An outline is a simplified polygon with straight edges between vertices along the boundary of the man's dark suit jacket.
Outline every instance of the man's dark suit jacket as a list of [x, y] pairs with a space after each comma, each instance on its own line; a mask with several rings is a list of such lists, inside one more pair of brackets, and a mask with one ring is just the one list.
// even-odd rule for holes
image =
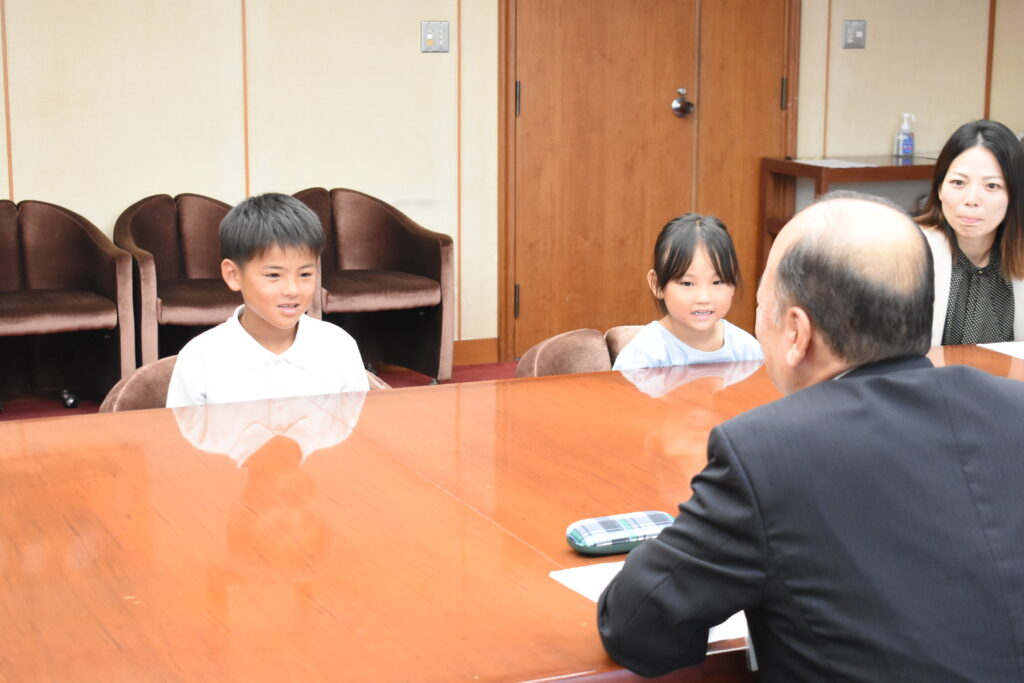
[[617, 662], [643, 675], [658, 675], [703, 660], [709, 627], [745, 609], [763, 681], [1024, 681], [1024, 384], [964, 367], [933, 368], [927, 359], [918, 358], [861, 367], [839, 379], [823, 382], [716, 426], [709, 438], [709, 464], [692, 482], [693, 494], [672, 526], [634, 550], [599, 602], [599, 629], [607, 651]]

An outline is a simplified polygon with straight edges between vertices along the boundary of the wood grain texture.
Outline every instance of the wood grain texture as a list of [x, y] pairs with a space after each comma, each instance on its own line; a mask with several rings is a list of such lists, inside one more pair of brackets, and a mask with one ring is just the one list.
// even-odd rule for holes
[[[573, 554], [564, 541], [565, 526], [582, 517], [646, 509], [670, 511], [689, 495], [689, 479], [703, 467], [706, 435], [715, 424], [777, 396], [763, 369], [727, 387], [719, 377], [693, 374], [671, 392], [653, 399], [617, 373], [469, 383], [369, 393], [364, 401], [338, 397], [260, 402], [223, 407], [130, 412], [0, 423], [0, 626], [5, 634], [0, 669], [8, 680], [516, 680], [552, 677], [640, 680], [617, 667], [604, 653], [595, 630], [595, 605], [548, 578], [549, 571], [595, 562]], [[969, 363], [994, 373], [1024, 379], [1024, 362], [975, 347], [947, 347], [931, 354], [938, 364]], [[703, 666], [675, 674], [670, 680], [748, 680], [740, 653], [713, 655]]]
[[783, 156], [788, 153], [790, 118], [781, 105], [781, 81], [792, 67], [792, 43], [785, 40], [790, 31], [787, 21], [793, 19], [788, 0], [768, 0], [752, 3], [741, 0], [718, 0], [701, 4], [700, 89], [698, 95], [698, 116], [697, 211], [719, 216], [728, 227], [736, 247], [744, 286], [737, 291], [727, 319], [753, 333], [756, 288], [760, 273], [759, 194], [759, 163], [763, 156]]
[[678, 88], [687, 87], [692, 94], [696, 81], [696, 0], [619, 0], [614, 2], [582, 3], [572, 0], [518, 0], [516, 10], [516, 78], [521, 84], [520, 115], [515, 121], [515, 280], [520, 286], [520, 314], [514, 325], [514, 351], [518, 357], [538, 341], [564, 331], [584, 327], [601, 328], [649, 321], [657, 314], [645, 280], [657, 231], [672, 217], [692, 210], [693, 117], [677, 118], [669, 108]]

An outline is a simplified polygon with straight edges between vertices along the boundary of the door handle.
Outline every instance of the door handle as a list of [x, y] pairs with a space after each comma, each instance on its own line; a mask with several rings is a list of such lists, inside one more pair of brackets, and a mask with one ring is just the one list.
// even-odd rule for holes
[[679, 97], [672, 101], [671, 106], [672, 111], [676, 116], [681, 118], [693, 112], [695, 107], [694, 103], [686, 99], [687, 92], [686, 88], [678, 88]]

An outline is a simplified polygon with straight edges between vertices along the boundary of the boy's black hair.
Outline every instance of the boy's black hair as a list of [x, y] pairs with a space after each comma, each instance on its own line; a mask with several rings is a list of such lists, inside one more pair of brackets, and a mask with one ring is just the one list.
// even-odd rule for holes
[[[739, 287], [738, 260], [733, 243], [724, 223], [715, 216], [704, 216], [694, 213], [688, 213], [670, 220], [662, 229], [656, 241], [652, 265], [659, 290], [664, 290], [670, 281], [681, 279], [689, 268], [699, 247], [704, 247], [714, 268], [721, 279], [731, 285]], [[667, 309], [662, 299], [655, 300], [662, 315], [667, 315]]]
[[251, 197], [231, 209], [221, 222], [219, 230], [222, 258], [232, 260], [240, 267], [275, 246], [282, 249], [295, 248], [312, 250], [318, 257], [322, 250], [325, 239], [322, 225], [318, 217], [307, 205], [291, 196], [277, 193], [267, 193]]

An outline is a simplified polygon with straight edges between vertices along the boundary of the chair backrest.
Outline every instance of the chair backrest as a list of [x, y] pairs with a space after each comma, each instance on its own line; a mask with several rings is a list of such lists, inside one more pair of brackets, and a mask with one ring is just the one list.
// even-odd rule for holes
[[559, 334], [542, 341], [530, 348], [522, 357], [517, 365], [515, 375], [519, 377], [526, 377], [606, 371], [611, 369], [611, 362], [603, 333], [589, 327]]
[[187, 193], [178, 195], [175, 199], [177, 206], [177, 229], [181, 244], [182, 271], [185, 278], [192, 279], [221, 279], [221, 266], [219, 228], [221, 222], [231, 208], [228, 204], [205, 196]]
[[[177, 355], [167, 357], [141, 367], [128, 376], [122, 379], [110, 390], [99, 408], [99, 412], [114, 412], [162, 408], [166, 405], [167, 394]], [[367, 370], [367, 378], [371, 390], [391, 389], [390, 385]]]
[[325, 271], [332, 271], [338, 268], [337, 240], [332, 216], [331, 199], [329, 191], [322, 187], [314, 187], [297, 192], [293, 196], [306, 204], [319, 218], [324, 231], [325, 239], [324, 246], [321, 256], [321, 268]]
[[21, 250], [17, 207], [11, 200], [0, 200], [0, 291], [16, 291], [23, 288], [23, 264], [21, 260]]
[[49, 290], [72, 289], [93, 290], [97, 265], [83, 255], [91, 253], [89, 245], [93, 240], [90, 234], [100, 237], [104, 242], [108, 239], [87, 219], [63, 207], [45, 202], [32, 200], [23, 200], [17, 206], [20, 231], [24, 289]]
[[116, 221], [113, 240], [121, 246], [132, 244], [152, 255], [158, 282], [186, 278], [220, 278], [219, 224], [231, 207], [224, 202], [200, 195], [185, 193], [173, 198], [165, 194], [148, 197], [127, 208]]
[[643, 325], [626, 325], [613, 327], [606, 331], [605, 337], [612, 365], [614, 365], [616, 358], [622, 350], [639, 332], [643, 327]]
[[166, 405], [167, 393], [171, 377], [177, 356], [170, 356], [141, 367], [119, 381], [108, 393], [98, 409], [100, 413], [162, 408]]
[[423, 229], [402, 212], [384, 201], [361, 192], [344, 188], [335, 188], [330, 191], [332, 217], [337, 241], [337, 264], [340, 269], [371, 269], [401, 271], [411, 271], [408, 262], [412, 256], [396, 246], [402, 244], [409, 225], [421, 230]]
[[556, 335], [540, 342], [529, 349], [520, 359], [515, 372], [517, 377], [533, 377], [551, 375], [606, 371], [611, 369], [616, 357], [641, 329], [642, 325], [615, 326], [603, 334], [594, 329], [584, 328]]

